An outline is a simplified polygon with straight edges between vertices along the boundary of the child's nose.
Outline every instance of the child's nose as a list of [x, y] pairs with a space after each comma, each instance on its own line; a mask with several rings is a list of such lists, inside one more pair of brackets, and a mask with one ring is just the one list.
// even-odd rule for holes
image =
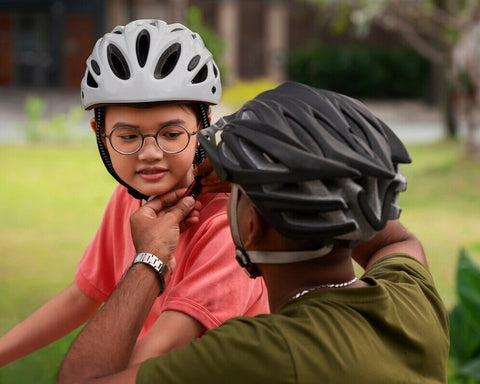
[[156, 140], [154, 136], [145, 136], [144, 139], [143, 147], [140, 149], [139, 154], [139, 159], [143, 160], [146, 159], [162, 159], [164, 154], [163, 150], [158, 146]]

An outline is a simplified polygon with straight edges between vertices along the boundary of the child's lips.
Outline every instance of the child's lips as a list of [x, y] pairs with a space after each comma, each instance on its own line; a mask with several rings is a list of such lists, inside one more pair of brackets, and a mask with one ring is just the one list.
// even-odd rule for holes
[[153, 181], [158, 180], [165, 176], [167, 172], [167, 170], [163, 168], [157, 168], [152, 167], [150, 168], [145, 168], [141, 169], [137, 172], [142, 179], [149, 181]]

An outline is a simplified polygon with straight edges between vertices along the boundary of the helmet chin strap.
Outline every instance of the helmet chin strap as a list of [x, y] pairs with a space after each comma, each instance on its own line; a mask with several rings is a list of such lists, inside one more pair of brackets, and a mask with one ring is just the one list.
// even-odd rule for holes
[[240, 235], [238, 221], [237, 210], [240, 186], [233, 184], [230, 200], [230, 208], [229, 210], [232, 238], [236, 247], [236, 258], [241, 267], [243, 267], [249, 277], [254, 278], [262, 275], [254, 263], [275, 264], [281, 264], [299, 262], [322, 257], [328, 255], [334, 248], [334, 244], [329, 244], [315, 250], [299, 251], [260, 251], [250, 250], [247, 252], [244, 248]]

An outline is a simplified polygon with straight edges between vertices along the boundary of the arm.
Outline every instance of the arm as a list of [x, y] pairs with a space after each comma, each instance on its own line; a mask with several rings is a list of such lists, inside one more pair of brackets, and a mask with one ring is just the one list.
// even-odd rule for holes
[[[127, 273], [124, 279], [105, 304], [78, 336], [68, 351], [62, 364], [57, 379], [57, 383], [134, 383], [139, 366], [137, 365], [127, 369], [137, 336], [160, 290], [160, 280], [157, 273], [147, 265], [135, 264]], [[137, 252], [151, 252], [168, 265], [173, 265], [172, 260], [179, 234], [179, 224], [190, 212], [194, 206], [193, 198], [184, 198], [172, 209], [166, 212], [162, 211], [162, 207], [176, 201], [179, 197], [173, 193], [162, 198], [153, 200], [142, 207], [131, 216], [132, 236]]]
[[0, 338], [0, 367], [37, 350], [64, 336], [71, 331], [75, 329], [89, 319], [92, 315], [100, 306], [100, 302], [93, 300], [88, 296], [74, 283], [73, 283], [51, 299], [26, 319], [21, 322]]
[[193, 340], [199, 338], [205, 331], [205, 327], [197, 320], [186, 314], [176, 311], [166, 311], [161, 314], [148, 334], [137, 343], [130, 361], [130, 366], [141, 363], [149, 358], [161, 355], [166, 353], [173, 349], [182, 347], [189, 344]]
[[388, 222], [385, 228], [376, 234], [371, 240], [361, 243], [354, 248], [352, 254], [353, 258], [360, 266], [366, 270], [370, 267], [377, 261], [389, 255], [396, 253], [405, 253], [419, 260], [424, 266], [428, 267], [427, 261], [420, 241], [412, 234], [406, 230], [398, 220], [394, 220]]

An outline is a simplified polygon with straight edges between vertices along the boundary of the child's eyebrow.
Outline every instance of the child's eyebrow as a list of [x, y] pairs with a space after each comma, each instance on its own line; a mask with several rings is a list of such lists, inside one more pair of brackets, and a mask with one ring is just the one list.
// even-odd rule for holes
[[[185, 121], [182, 119], [172, 119], [157, 124], [159, 125], [157, 126], [162, 127], [172, 125], [184, 125]], [[138, 125], [131, 124], [129, 123], [121, 122], [117, 122], [112, 126], [112, 130], [118, 127], [123, 127], [134, 128], [138, 129], [141, 127]]]
[[127, 123], [121, 122], [117, 122], [112, 126], [112, 130], [113, 129], [120, 127], [137, 128], [138, 130], [139, 126], [137, 125], [135, 125]]

